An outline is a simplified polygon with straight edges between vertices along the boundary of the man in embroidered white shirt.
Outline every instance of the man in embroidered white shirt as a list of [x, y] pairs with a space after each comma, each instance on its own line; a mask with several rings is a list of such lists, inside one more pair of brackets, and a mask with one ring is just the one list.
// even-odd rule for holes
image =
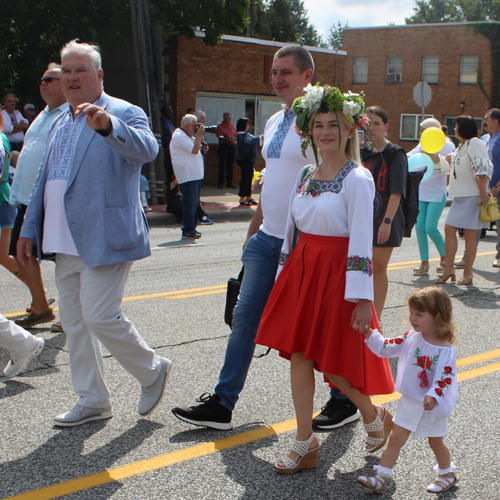
[[147, 226], [139, 195], [139, 181], [142, 164], [153, 161], [158, 153], [158, 144], [148, 125], [145, 112], [129, 103], [106, 95], [103, 89], [103, 73], [98, 46], [71, 41], [61, 51], [61, 86], [70, 106], [54, 123], [42, 165], [29, 203], [16, 254], [23, 265], [29, 265], [33, 242], [38, 242], [38, 256], [54, 254], [56, 262], [56, 284], [59, 292], [60, 318], [67, 337], [73, 387], [79, 399], [73, 410], [54, 417], [56, 426], [74, 426], [112, 416], [111, 397], [104, 379], [104, 366], [100, 344], [104, 344], [118, 362], [139, 381], [142, 389], [138, 412], [142, 417], [151, 414], [161, 402], [171, 367], [171, 361], [156, 354], [144, 341], [130, 320], [124, 316], [121, 307], [125, 285], [133, 262], [151, 255]]
[[21, 151], [24, 139], [24, 132], [29, 128], [29, 121], [25, 118], [23, 116], [20, 111], [16, 110], [17, 102], [16, 96], [10, 92], [4, 95], [4, 109], [2, 110], [3, 126], [3, 131], [6, 135], [11, 145], [11, 151]]

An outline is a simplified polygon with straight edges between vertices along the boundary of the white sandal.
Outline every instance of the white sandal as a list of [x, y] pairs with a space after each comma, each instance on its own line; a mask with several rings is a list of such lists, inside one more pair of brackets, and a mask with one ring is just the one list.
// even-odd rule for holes
[[427, 487], [427, 491], [435, 493], [439, 493], [447, 491], [453, 487], [459, 480], [459, 478], [455, 472], [456, 468], [453, 461], [448, 469], [440, 469], [438, 465], [433, 468], [438, 476], [434, 482]]
[[[372, 453], [382, 448], [385, 444], [388, 438], [393, 425], [392, 421], [393, 417], [391, 413], [385, 408], [385, 412], [383, 420], [380, 418], [381, 414], [381, 406], [376, 407], [377, 416], [372, 422], [364, 425], [366, 432], [375, 432], [382, 431], [383, 433], [382, 438], [376, 438], [369, 436], [366, 437], [365, 444], [365, 451]], [[366, 445], [372, 445], [372, 448], [366, 448]]]
[[291, 450], [297, 453], [300, 457], [297, 463], [295, 462], [287, 456], [280, 458], [285, 467], [279, 466], [277, 462], [274, 467], [278, 473], [285, 474], [292, 474], [302, 469], [310, 469], [317, 468], [319, 452], [319, 445], [309, 451], [309, 447], [315, 436], [313, 432], [307, 441], [301, 441], [295, 440], [292, 446]]
[[374, 465], [373, 468], [376, 472], [376, 475], [371, 477], [360, 476], [357, 480], [364, 486], [375, 492], [375, 493], [382, 494], [383, 492], [388, 478], [394, 475], [392, 469], [386, 468], [379, 465]]

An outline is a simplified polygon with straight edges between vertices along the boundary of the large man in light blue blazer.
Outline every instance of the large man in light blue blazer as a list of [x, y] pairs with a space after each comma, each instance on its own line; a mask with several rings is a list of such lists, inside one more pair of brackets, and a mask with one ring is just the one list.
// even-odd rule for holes
[[103, 71], [98, 47], [71, 41], [61, 51], [61, 86], [70, 107], [53, 125], [44, 159], [30, 200], [17, 249], [18, 257], [24, 265], [28, 265], [33, 242], [37, 242], [39, 254], [55, 255], [61, 322], [67, 337], [73, 386], [79, 400], [74, 409], [55, 417], [56, 426], [73, 426], [112, 416], [111, 397], [105, 382], [103, 362], [99, 341], [111, 352], [118, 362], [140, 382], [142, 389], [138, 412], [144, 416], [153, 412], [161, 401], [171, 367], [171, 361], [156, 355], [121, 311], [121, 303], [128, 274], [134, 261], [150, 255], [148, 228], [139, 195], [139, 177], [142, 164], [153, 160], [158, 152], [158, 144], [148, 125], [145, 112], [129, 103], [106, 95], [103, 91]]

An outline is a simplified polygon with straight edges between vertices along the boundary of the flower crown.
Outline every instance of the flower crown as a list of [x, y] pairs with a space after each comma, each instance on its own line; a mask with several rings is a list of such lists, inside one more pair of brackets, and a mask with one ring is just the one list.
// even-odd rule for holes
[[337, 112], [341, 110], [348, 122], [366, 132], [365, 127], [368, 121], [368, 117], [365, 113], [366, 107], [363, 98], [365, 93], [354, 94], [350, 92], [343, 94], [339, 88], [327, 85], [321, 86], [318, 82], [314, 87], [310, 83], [303, 90], [304, 96], [296, 98], [293, 103], [293, 109], [296, 116], [296, 128], [301, 138], [301, 148], [303, 156], [307, 157], [306, 151], [309, 145], [312, 145], [316, 157], [317, 155], [316, 148], [312, 140], [309, 129], [310, 118], [316, 113], [326, 113], [332, 110], [337, 116]]

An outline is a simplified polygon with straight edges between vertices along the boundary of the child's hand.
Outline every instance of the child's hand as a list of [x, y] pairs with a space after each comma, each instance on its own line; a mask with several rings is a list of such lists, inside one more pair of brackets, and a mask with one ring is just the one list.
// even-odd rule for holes
[[424, 398], [424, 403], [423, 407], [425, 411], [429, 411], [433, 410], [436, 404], [436, 402], [435, 398], [426, 395]]
[[364, 334], [365, 338], [368, 340], [371, 336], [373, 332], [373, 331], [370, 327]]

